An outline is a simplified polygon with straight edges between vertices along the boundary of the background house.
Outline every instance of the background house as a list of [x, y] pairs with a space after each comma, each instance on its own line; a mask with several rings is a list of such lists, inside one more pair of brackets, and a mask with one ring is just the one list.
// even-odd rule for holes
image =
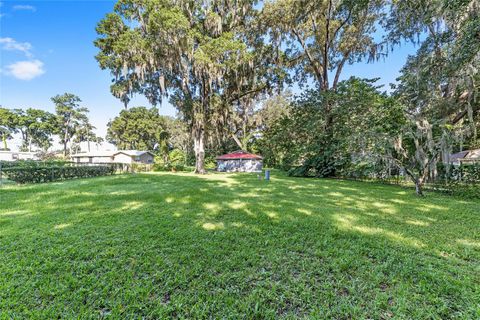
[[140, 164], [153, 164], [154, 160], [154, 154], [148, 151], [128, 150], [118, 150], [113, 156], [113, 161], [111, 162], [118, 163], [131, 164], [135, 163]]
[[130, 150], [120, 150], [116, 151], [99, 151], [95, 152], [79, 153], [72, 156], [72, 161], [79, 163], [105, 163], [142, 164], [152, 164], [154, 161], [154, 154], [148, 151]]
[[217, 162], [217, 171], [224, 172], [261, 172], [263, 165], [263, 158], [258, 155], [252, 154], [242, 150], [223, 155], [216, 158]]
[[453, 154], [452, 153], [449, 157], [450, 164], [451, 163], [455, 165], [459, 165], [462, 163], [471, 163], [480, 162], [480, 149], [476, 149], [472, 150], [467, 150], [463, 151]]
[[94, 151], [92, 152], [88, 152], [75, 154], [71, 156], [73, 162], [80, 163], [112, 163], [113, 161], [113, 156], [115, 152], [116, 151]]
[[39, 158], [35, 152], [27, 152], [7, 151], [0, 151], [0, 161], [6, 161], [27, 160], [39, 160]]

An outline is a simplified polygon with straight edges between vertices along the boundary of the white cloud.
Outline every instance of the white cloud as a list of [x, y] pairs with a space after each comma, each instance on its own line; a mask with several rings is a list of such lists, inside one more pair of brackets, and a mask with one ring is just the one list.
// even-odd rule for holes
[[7, 37], [3, 38], [0, 38], [0, 44], [2, 44], [2, 48], [3, 50], [16, 51], [20, 51], [24, 53], [27, 57], [32, 57], [32, 53], [30, 52], [32, 48], [32, 46], [30, 43], [26, 42], [20, 43], [22, 42], [17, 42], [15, 39]]
[[20, 61], [7, 66], [6, 68], [8, 73], [14, 77], [21, 80], [30, 80], [41, 75], [45, 73], [43, 67], [44, 63], [39, 60], [32, 60], [30, 61]]
[[36, 10], [37, 9], [33, 6], [29, 5], [15, 5], [12, 7], [14, 11], [22, 11], [20, 10], [26, 11], [30, 11], [35, 12]]
[[23, 53], [29, 60], [24, 60], [15, 62], [6, 66], [0, 73], [7, 75], [9, 75], [21, 80], [30, 80], [35, 78], [45, 73], [44, 64], [43, 62], [35, 58], [31, 51], [33, 46], [27, 42], [19, 42], [12, 38], [8, 37], [3, 37], [5, 38], [0, 38], [0, 48], [3, 50], [15, 51]]

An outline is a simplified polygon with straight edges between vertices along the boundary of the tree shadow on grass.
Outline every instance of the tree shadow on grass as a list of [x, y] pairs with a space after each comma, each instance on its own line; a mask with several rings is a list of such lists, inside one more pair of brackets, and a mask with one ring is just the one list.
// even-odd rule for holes
[[[4, 270], [11, 278], [17, 266], [27, 266], [33, 256], [38, 269], [30, 271], [39, 278], [40, 284], [31, 284], [31, 273], [23, 270], [15, 280], [9, 280], [10, 287], [16, 282], [33, 290], [22, 300], [29, 306], [35, 294], [47, 305], [70, 301], [76, 311], [84, 304], [90, 309], [144, 316], [146, 310], [158, 312], [157, 316], [171, 316], [175, 313], [187, 317], [232, 315], [233, 309], [246, 316], [275, 317], [301, 316], [336, 317], [343, 315], [378, 318], [390, 313], [413, 316], [432, 314], [448, 317], [453, 312], [474, 313], [474, 291], [478, 283], [476, 265], [479, 256], [477, 246], [465, 246], [479, 240], [473, 237], [478, 227], [477, 203], [438, 196], [421, 199], [401, 188], [335, 180], [298, 179], [275, 175], [270, 182], [257, 179], [256, 175], [244, 174], [195, 176], [188, 174], [137, 174], [6, 189], [2, 197], [0, 220], [3, 256], [10, 259]], [[68, 276], [60, 282], [86, 286], [100, 297], [92, 300], [88, 292], [72, 296], [68, 287], [59, 288], [60, 298], [50, 296], [46, 285], [60, 271]], [[259, 302], [263, 305], [258, 314], [253, 312], [251, 306]], [[180, 306], [186, 304], [192, 305], [190, 312]], [[126, 305], [122, 312], [115, 303]], [[423, 296], [437, 296], [431, 301]], [[201, 311], [193, 307], [203, 305]]]

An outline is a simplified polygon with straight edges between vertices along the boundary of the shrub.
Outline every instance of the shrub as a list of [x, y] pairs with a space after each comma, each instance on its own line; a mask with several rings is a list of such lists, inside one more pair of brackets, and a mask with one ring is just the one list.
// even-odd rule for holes
[[169, 164], [165, 164], [167, 165], [161, 164], [154, 164], [153, 167], [153, 171], [158, 172], [166, 172], [164, 171], [171, 172], [169, 171], [174, 172], [183, 171], [185, 170], [185, 166], [182, 164], [173, 164], [175, 165]]
[[168, 164], [159, 163], [155, 163], [153, 166], [153, 171], [158, 172], [165, 171], [169, 171], [171, 170], [171, 166]]
[[288, 171], [288, 175], [293, 176], [319, 177], [331, 177], [335, 175], [337, 164], [335, 160], [330, 153], [324, 153], [326, 154], [317, 155], [312, 157], [305, 160], [302, 166], [295, 167]]
[[150, 164], [136, 163], [132, 163], [130, 166], [132, 172], [147, 172], [152, 170], [152, 165]]
[[185, 160], [186, 156], [184, 152], [178, 149], [173, 149], [169, 154], [168, 162], [166, 164], [163, 158], [159, 157], [155, 157], [155, 163], [153, 166], [152, 170], [157, 172], [164, 171], [170, 171], [174, 172], [179, 171], [183, 171], [185, 167]]
[[437, 166], [438, 174], [438, 178], [434, 186], [433, 186], [435, 190], [439, 190], [451, 194], [461, 196], [467, 198], [480, 198], [480, 163], [473, 163], [471, 164], [463, 164], [459, 166], [450, 166], [448, 171], [446, 165], [440, 164]]
[[178, 149], [174, 149], [170, 152], [169, 156], [169, 160], [170, 164], [175, 165], [184, 165], [186, 156], [184, 152]]
[[450, 165], [449, 171], [445, 165], [440, 163], [437, 167], [438, 173], [438, 178], [442, 181], [448, 183], [456, 183], [460, 182], [467, 183], [480, 183], [480, 163], [464, 164], [457, 166]]
[[183, 171], [185, 167], [183, 164], [176, 164], [172, 166], [172, 169], [175, 171]]
[[91, 177], [109, 175], [113, 174], [115, 170], [114, 166], [36, 166], [14, 167], [5, 169], [4, 172], [7, 175], [8, 179], [20, 183], [38, 183], [56, 181], [70, 179]]

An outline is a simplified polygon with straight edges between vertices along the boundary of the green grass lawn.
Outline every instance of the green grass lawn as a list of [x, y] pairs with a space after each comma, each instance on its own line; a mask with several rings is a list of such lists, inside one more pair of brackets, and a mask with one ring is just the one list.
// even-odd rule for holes
[[412, 191], [393, 186], [336, 180], [288, 178], [276, 173], [269, 183], [249, 174], [214, 174], [204, 175], [160, 173], [113, 176], [38, 185], [6, 186], [0, 189], [0, 318], [168, 318], [251, 318], [420, 319], [480, 319], [480, 203], [434, 194], [419, 199]]

